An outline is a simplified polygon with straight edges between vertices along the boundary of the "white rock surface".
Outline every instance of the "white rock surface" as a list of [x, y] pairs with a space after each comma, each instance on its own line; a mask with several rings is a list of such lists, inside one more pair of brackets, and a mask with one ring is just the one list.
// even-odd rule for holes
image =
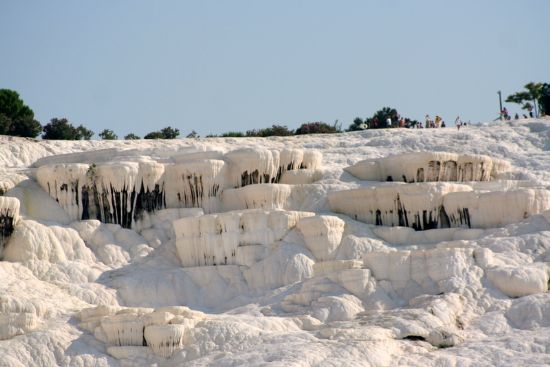
[[175, 351], [183, 348], [183, 340], [186, 328], [182, 325], [178, 324], [171, 324], [169, 325], [153, 325], [145, 327], [144, 335], [148, 345], [149, 345], [155, 354], [161, 357], [170, 358]]
[[[276, 365], [439, 366], [550, 365], [548, 266], [550, 259], [550, 227], [547, 189], [550, 185], [550, 122], [541, 118], [457, 129], [392, 129], [329, 135], [264, 138], [177, 139], [168, 141], [50, 141], [0, 137], [0, 210], [19, 206], [18, 219], [6, 242], [0, 269], [0, 366], [70, 366], [93, 367], [121, 366]], [[426, 182], [416, 183], [420, 167]], [[83, 192], [88, 194], [85, 211]], [[451, 161], [457, 161], [456, 175]]]
[[442, 181], [460, 182], [473, 181], [488, 181], [512, 169], [507, 162], [484, 155], [459, 154], [444, 152], [410, 152], [403, 154], [397, 154], [378, 159], [364, 160], [344, 169], [362, 180], [379, 181], [429, 182]]
[[544, 292], [548, 291], [549, 276], [547, 266], [542, 263], [516, 267], [506, 266], [497, 266], [487, 269], [487, 278], [502, 292], [511, 297], [520, 297]]
[[316, 216], [304, 218], [297, 223], [297, 227], [303, 236], [307, 247], [313, 254], [318, 261], [333, 260], [336, 252], [341, 241], [345, 226], [345, 222], [338, 217], [321, 215], [322, 216]]
[[412, 227], [417, 230], [454, 227], [477, 228], [490, 228], [502, 226], [520, 221], [528, 217], [542, 212], [550, 208], [550, 191], [545, 189], [516, 189], [508, 191], [484, 192], [477, 192], [467, 185], [443, 183], [423, 183], [424, 184], [388, 185], [339, 191], [329, 194], [329, 202], [331, 210], [348, 215], [357, 220], [376, 225]]
[[213, 214], [196, 217], [183, 218], [173, 222], [178, 254], [182, 264], [187, 267], [192, 266], [223, 265], [235, 264], [240, 265], [250, 265], [250, 257], [254, 258], [262, 252], [262, 248], [282, 239], [296, 224], [300, 218], [315, 215], [308, 212], [290, 212], [255, 210], [246, 210], [242, 211], [233, 211], [221, 214]]

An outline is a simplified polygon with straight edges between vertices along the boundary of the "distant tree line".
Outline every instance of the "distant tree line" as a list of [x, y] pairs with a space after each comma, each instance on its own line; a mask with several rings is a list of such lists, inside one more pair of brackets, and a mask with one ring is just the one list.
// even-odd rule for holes
[[505, 102], [520, 104], [522, 109], [527, 110], [532, 118], [533, 116], [532, 112], [534, 108], [535, 116], [540, 115], [550, 114], [550, 83], [538, 83], [530, 82], [525, 85], [524, 90], [508, 96]]
[[[42, 132], [42, 139], [59, 140], [90, 140], [95, 133], [82, 125], [75, 126], [65, 118], [52, 118], [49, 123], [43, 126], [35, 119], [33, 110], [25, 104], [16, 91], [5, 89], [0, 89], [0, 135], [4, 135], [35, 138]], [[168, 126], [159, 131], [155, 131], [145, 135], [144, 139], [176, 139], [180, 134], [179, 129]], [[104, 140], [114, 140], [118, 139], [117, 133], [110, 129], [104, 129], [97, 135]], [[133, 133], [129, 133], [123, 138], [129, 140], [140, 139], [140, 137]]]
[[[75, 126], [65, 118], [52, 118], [49, 123], [43, 126], [35, 119], [33, 110], [25, 104], [16, 91], [5, 89], [0, 89], [0, 135], [5, 135], [35, 138], [42, 132], [42, 139], [61, 140], [90, 140], [95, 133], [82, 125]], [[244, 132], [230, 131], [217, 135], [207, 135], [207, 137], [256, 137], [287, 136], [307, 134], [316, 134], [339, 133], [343, 131], [338, 121], [331, 125], [324, 122], [308, 122], [293, 130], [284, 125], [275, 124], [270, 127], [250, 130]], [[531, 82], [525, 85], [525, 90], [513, 94], [507, 97], [506, 102], [519, 104], [530, 113], [534, 109], [536, 115], [550, 114], [550, 83], [535, 83]], [[414, 127], [419, 121], [401, 116], [395, 108], [385, 107], [374, 113], [372, 117], [363, 118], [359, 117], [355, 118], [346, 131], [398, 127]], [[154, 131], [145, 135], [143, 139], [176, 139], [180, 134], [179, 129], [168, 126], [158, 131]], [[119, 137], [113, 130], [105, 129], [97, 134], [102, 140], [115, 140]], [[125, 140], [141, 139], [137, 134], [130, 133], [124, 136]], [[197, 138], [200, 136], [193, 130], [186, 138]]]
[[233, 131], [226, 132], [219, 135], [210, 134], [206, 136], [207, 138], [212, 137], [259, 137], [282, 136], [287, 136], [309, 134], [315, 134], [338, 133], [342, 132], [341, 127], [337, 121], [332, 125], [322, 122], [311, 122], [305, 123], [295, 130], [291, 130], [287, 126], [279, 125], [272, 125], [271, 127], [258, 129], [249, 130], [244, 133], [243, 132]]

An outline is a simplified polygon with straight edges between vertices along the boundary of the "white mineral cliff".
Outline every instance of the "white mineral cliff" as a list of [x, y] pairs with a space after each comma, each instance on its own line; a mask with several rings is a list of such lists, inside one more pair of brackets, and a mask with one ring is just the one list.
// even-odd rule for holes
[[550, 269], [550, 121], [523, 120], [462, 129], [391, 129], [332, 135], [232, 139], [185, 139], [169, 141], [128, 141], [70, 142], [0, 137], [0, 366], [228, 366], [276, 364], [298, 366], [348, 365], [367, 366], [489, 366], [550, 365], [550, 294], [548, 290]]

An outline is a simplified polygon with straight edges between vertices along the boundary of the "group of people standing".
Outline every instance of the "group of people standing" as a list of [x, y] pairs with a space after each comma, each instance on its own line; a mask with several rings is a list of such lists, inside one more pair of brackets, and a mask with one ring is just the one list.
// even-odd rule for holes
[[[435, 119], [432, 120], [428, 113], [427, 115], [426, 113], [425, 120], [426, 128], [445, 128], [446, 126], [445, 121], [438, 115], [436, 115]], [[462, 126], [467, 126], [467, 123], [462, 121], [459, 115], [455, 120], [455, 125], [459, 131]], [[422, 123], [420, 123], [420, 126], [416, 126], [419, 128], [423, 128]]]
[[[445, 122], [441, 116], [437, 115], [432, 119], [429, 114], [426, 114], [424, 123], [413, 120], [407, 118], [403, 118], [398, 114], [393, 118], [388, 116], [386, 120], [386, 127], [399, 128], [414, 128], [418, 129], [429, 128], [443, 128], [447, 127]], [[460, 131], [460, 127], [468, 125], [467, 123], [462, 121], [459, 115], [455, 121], [455, 125]], [[379, 121], [377, 117], [374, 117], [370, 123], [368, 128], [379, 128]]]
[[[507, 108], [505, 107], [501, 109], [500, 116], [500, 120], [511, 120], [512, 118], [509, 114]], [[532, 118], [534, 117], [533, 113], [533, 109], [531, 105], [528, 105], [527, 110], [528, 108], [529, 117], [527, 114], [523, 114], [523, 116], [521, 116], [525, 119], [528, 118]], [[515, 120], [518, 120], [520, 117], [518, 113], [516, 113], [514, 117]]]
[[444, 120], [438, 115], [435, 116], [435, 119], [431, 119], [430, 115], [426, 113], [425, 120], [425, 126], [422, 126], [422, 122], [418, 128], [442, 128], [446, 127]]

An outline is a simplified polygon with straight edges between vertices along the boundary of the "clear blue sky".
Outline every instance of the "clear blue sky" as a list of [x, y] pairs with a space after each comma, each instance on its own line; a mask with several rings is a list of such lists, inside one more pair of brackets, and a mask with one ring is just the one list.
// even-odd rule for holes
[[[404, 116], [420, 119], [426, 114], [439, 114], [451, 122], [459, 113], [465, 120], [488, 121], [498, 115], [497, 89], [507, 95], [520, 89], [529, 81], [550, 81], [550, 0], [487, 0], [283, 1], [140, 1], [130, 0], [50, 1], [0, 0], [0, 87], [17, 90], [43, 124], [55, 117], [66, 117], [75, 124], [83, 124], [96, 132], [108, 127], [121, 136], [131, 131], [139, 135], [170, 125], [179, 128], [184, 136], [194, 129], [202, 135], [282, 124], [294, 128], [307, 121], [341, 122], [346, 128], [356, 116], [367, 117], [385, 105], [395, 107]], [[509, 105], [510, 112], [520, 111], [516, 106]]]

